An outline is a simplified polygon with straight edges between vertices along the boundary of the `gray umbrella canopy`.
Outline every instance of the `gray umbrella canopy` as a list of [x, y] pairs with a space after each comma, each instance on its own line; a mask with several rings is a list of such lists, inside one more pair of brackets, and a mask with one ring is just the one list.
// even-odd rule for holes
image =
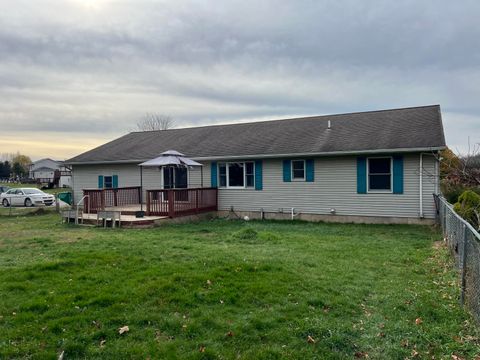
[[204, 166], [199, 163], [184, 156], [185, 155], [174, 150], [169, 150], [164, 152], [158, 157], [139, 164], [139, 166], [144, 167], [153, 167], [174, 166]]

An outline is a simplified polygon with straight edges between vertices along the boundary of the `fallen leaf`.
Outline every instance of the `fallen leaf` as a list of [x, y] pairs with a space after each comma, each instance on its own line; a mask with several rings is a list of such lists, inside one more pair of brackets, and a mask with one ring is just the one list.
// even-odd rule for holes
[[414, 348], [411, 353], [412, 358], [413, 357], [417, 357], [419, 354]]
[[129, 327], [127, 326], [122, 326], [124, 327], [119, 328], [119, 334], [123, 334], [129, 331]]
[[230, 332], [227, 332], [226, 336], [231, 337], [235, 336], [234, 335], [232, 331], [228, 331]]
[[212, 284], [213, 283], [209, 280], [206, 281], [207, 285], [211, 286]]
[[106, 340], [101, 340], [100, 343], [100, 347], [104, 347], [106, 342]]
[[451, 355], [452, 359], [453, 360], [465, 360], [465, 359], [461, 357], [454, 354]]
[[367, 352], [365, 352], [357, 351], [357, 353], [356, 351], [354, 355], [355, 357], [356, 358], [369, 358], [369, 356]]
[[64, 351], [62, 351], [58, 358], [58, 360], [63, 360], [64, 356]]
[[309, 335], [307, 337], [307, 342], [312, 344], [315, 343], [315, 339]]
[[457, 342], [458, 343], [463, 343], [462, 339], [458, 336], [453, 336], [453, 340]]
[[202, 353], [205, 352], [206, 349], [205, 346], [200, 346], [199, 351], [200, 352]]
[[419, 325], [423, 323], [423, 320], [420, 318], [416, 318], [415, 323], [417, 325]]

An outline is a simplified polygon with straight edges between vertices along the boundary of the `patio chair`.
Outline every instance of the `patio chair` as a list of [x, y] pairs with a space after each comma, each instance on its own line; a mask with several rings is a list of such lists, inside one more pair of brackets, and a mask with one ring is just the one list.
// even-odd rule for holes
[[119, 211], [98, 211], [97, 214], [97, 225], [98, 227], [100, 221], [102, 221], [102, 225], [105, 229], [107, 226], [107, 221], [111, 221], [112, 225], [112, 229], [116, 227], [116, 221], [118, 221], [118, 226], [121, 227], [121, 212]]

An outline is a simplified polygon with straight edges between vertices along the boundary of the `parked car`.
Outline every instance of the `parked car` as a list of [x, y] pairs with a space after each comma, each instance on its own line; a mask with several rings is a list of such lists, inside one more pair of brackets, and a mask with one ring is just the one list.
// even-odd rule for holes
[[0, 195], [0, 201], [4, 207], [13, 206], [24, 206], [28, 207], [32, 206], [43, 205], [49, 206], [53, 205], [55, 201], [55, 197], [40, 190], [36, 188], [13, 188]]
[[0, 186], [0, 194], [7, 192], [10, 188], [9, 186], [1, 185]]

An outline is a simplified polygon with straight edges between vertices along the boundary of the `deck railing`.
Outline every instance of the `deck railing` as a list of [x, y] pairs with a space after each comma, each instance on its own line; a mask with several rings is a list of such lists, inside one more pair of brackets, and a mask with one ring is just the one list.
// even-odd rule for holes
[[203, 212], [216, 211], [218, 202], [217, 197], [217, 188], [192, 188], [190, 189], [146, 190], [146, 203], [147, 215], [166, 216], [173, 218], [181, 216], [198, 214]]
[[[197, 214], [202, 212], [217, 211], [217, 188], [190, 188], [188, 189], [174, 189], [146, 190], [146, 205], [145, 209], [147, 215], [175, 217]], [[131, 205], [138, 205], [138, 210], [140, 210], [141, 193], [141, 187], [124, 187], [126, 188], [106, 189], [83, 189], [84, 198], [84, 209], [90, 213], [96, 213], [107, 208], [119, 207]]]
[[131, 205], [140, 205], [141, 193], [141, 187], [125, 187], [123, 188], [95, 189], [84, 189], [82, 194], [87, 195], [84, 201], [84, 209], [89, 209], [89, 213], [96, 213], [100, 210], [105, 210], [106, 207], [113, 207]]

